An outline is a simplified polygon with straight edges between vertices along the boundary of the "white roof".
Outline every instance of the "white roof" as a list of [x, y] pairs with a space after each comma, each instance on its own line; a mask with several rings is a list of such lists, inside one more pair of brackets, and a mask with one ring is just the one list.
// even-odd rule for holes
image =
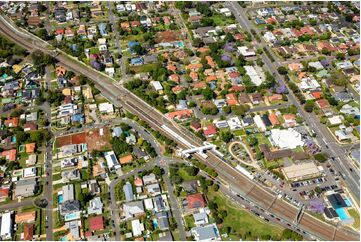
[[98, 106], [100, 112], [105, 112], [110, 113], [114, 112], [113, 105], [111, 103], [105, 102], [104, 103], [100, 103]]
[[134, 237], [138, 236], [142, 234], [142, 231], [144, 231], [144, 227], [143, 224], [140, 223], [139, 219], [137, 219], [132, 221], [131, 220], [132, 228], [133, 235]]
[[153, 209], [154, 207], [152, 198], [149, 198], [144, 200], [144, 204], [146, 209], [149, 210]]
[[308, 65], [317, 69], [317, 70], [321, 70], [324, 69], [323, 65], [318, 61], [314, 62], [309, 62]]
[[246, 69], [246, 74], [250, 77], [252, 82], [257, 86], [260, 86], [262, 83], [262, 79], [258, 72], [256, 70], [253, 66], [244, 66], [245, 71]]
[[254, 118], [253, 118], [256, 125], [261, 131], [266, 131], [266, 127], [260, 116], [261, 115], [255, 115]]
[[303, 143], [301, 134], [295, 130], [291, 128], [287, 128], [289, 129], [272, 129], [270, 139], [273, 144], [278, 147], [282, 149], [294, 149], [299, 146], [303, 146], [305, 144]]
[[343, 123], [342, 122], [343, 118], [341, 115], [337, 115], [329, 118], [328, 119], [331, 125], [335, 125]]
[[28, 177], [36, 176], [36, 167], [31, 167], [23, 169], [23, 177], [27, 178]]
[[114, 152], [115, 151], [108, 151], [110, 152], [105, 152], [104, 154], [105, 160], [106, 158], [107, 165], [109, 169], [119, 169], [120, 167], [120, 165], [118, 160]]
[[0, 236], [4, 239], [6, 239], [11, 238], [12, 234], [12, 230], [13, 222], [11, 218], [11, 213], [9, 212], [2, 214], [1, 219], [1, 225]]
[[242, 128], [241, 122], [240, 121], [238, 117], [231, 117], [233, 118], [229, 118], [227, 121], [228, 124], [231, 130], [233, 130]]
[[257, 54], [252, 50], [251, 50], [246, 46], [240, 46], [242, 47], [238, 47], [238, 52], [244, 56], [245, 57], [250, 56], [254, 56]]
[[163, 90], [163, 88], [160, 82], [158, 81], [152, 81], [151, 83], [157, 92], [158, 91]]

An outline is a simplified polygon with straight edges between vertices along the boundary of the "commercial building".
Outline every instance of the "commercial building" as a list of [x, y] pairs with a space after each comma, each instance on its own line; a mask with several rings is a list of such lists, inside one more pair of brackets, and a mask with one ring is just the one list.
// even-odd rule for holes
[[271, 131], [271, 135], [269, 138], [270, 141], [273, 145], [278, 147], [282, 149], [294, 149], [299, 146], [303, 146], [304, 145], [304, 141], [302, 139], [302, 135], [298, 132], [291, 128], [287, 128], [289, 129], [272, 129]]
[[320, 176], [322, 174], [321, 173], [317, 166], [312, 162], [308, 162], [306, 163], [298, 164], [294, 164], [290, 166], [282, 168], [282, 172], [287, 180], [297, 181], [302, 180], [309, 179]]

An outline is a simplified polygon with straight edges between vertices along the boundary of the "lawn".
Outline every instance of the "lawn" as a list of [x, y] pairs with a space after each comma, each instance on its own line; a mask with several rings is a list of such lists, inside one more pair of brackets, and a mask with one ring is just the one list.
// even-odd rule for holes
[[349, 209], [348, 211], [351, 217], [355, 219], [354, 220], [353, 226], [355, 229], [359, 229], [360, 227], [360, 216], [358, 212], [354, 209]]
[[245, 135], [245, 133], [244, 129], [239, 129], [241, 130], [237, 130], [232, 133], [236, 136], [240, 136]]
[[261, 133], [257, 133], [259, 134], [255, 134], [256, 139], [257, 137], [258, 143], [259, 144], [267, 144], [268, 146], [272, 146], [270, 142], [267, 137], [263, 134]]
[[184, 217], [185, 225], [187, 228], [191, 228], [195, 227], [193, 215], [189, 215]]
[[[209, 202], [211, 200], [216, 202], [218, 206], [219, 210], [227, 210], [227, 215], [224, 219], [222, 226], [223, 228], [220, 232], [221, 234], [225, 232], [224, 229], [230, 227], [232, 232], [228, 235], [234, 235], [230, 238], [234, 239], [233, 236], [235, 236], [239, 239], [243, 236], [247, 234], [253, 236], [263, 237], [266, 236], [271, 236], [271, 238], [275, 240], [279, 240], [282, 232], [282, 228], [265, 222], [259, 218], [245, 210], [241, 208], [233, 202], [228, 199], [222, 194], [218, 192], [210, 192], [207, 194]], [[247, 240], [254, 237], [246, 237]]]
[[153, 70], [157, 69], [158, 65], [157, 63], [154, 63], [150, 64], [146, 64], [138, 66], [129, 66], [129, 69], [135, 72], [136, 73], [149, 72]]
[[220, 26], [224, 26], [232, 24], [236, 23], [235, 22], [234, 20], [228, 17], [224, 17], [226, 16], [219, 14], [215, 14], [210, 18], [212, 18], [215, 24], [215, 25]]

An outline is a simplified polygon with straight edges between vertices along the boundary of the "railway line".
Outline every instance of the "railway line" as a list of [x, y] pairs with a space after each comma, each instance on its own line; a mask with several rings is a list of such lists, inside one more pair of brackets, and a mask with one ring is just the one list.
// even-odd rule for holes
[[[161, 126], [165, 125], [178, 135], [194, 146], [201, 146], [202, 144], [197, 137], [187, 132], [183, 131], [175, 124], [168, 120], [158, 111], [154, 109], [124, 88], [116, 85], [112, 79], [101, 74], [89, 67], [77, 62], [61, 52], [55, 56], [61, 65], [77, 73], [83, 74], [93, 81], [98, 89], [115, 105], [123, 108], [133, 113], [146, 122], [154, 129], [175, 141], [181, 148], [189, 148], [187, 144], [183, 143], [165, 131]], [[274, 194], [270, 193], [258, 185], [253, 181], [247, 178], [211, 151], [207, 151], [208, 158], [206, 160], [196, 153], [195, 157], [202, 162], [216, 170], [219, 175], [219, 178], [226, 181], [230, 187], [234, 187], [242, 193], [248, 192], [247, 197], [260, 207], [267, 208], [269, 212], [274, 214], [290, 222], [297, 216], [298, 208], [282, 200], [276, 199]], [[299, 222], [299, 227], [324, 240], [359, 240], [359, 235], [343, 228], [338, 229], [334, 226], [321, 221], [313, 217], [308, 214], [304, 214]], [[38, 48], [48, 54], [54, 53], [44, 46], [43, 43], [30, 35], [25, 37], [12, 29], [16, 27], [10, 27], [8, 23], [4, 23], [5, 19], [2, 16], [0, 23], [0, 32], [9, 39], [18, 44], [31, 51]]]

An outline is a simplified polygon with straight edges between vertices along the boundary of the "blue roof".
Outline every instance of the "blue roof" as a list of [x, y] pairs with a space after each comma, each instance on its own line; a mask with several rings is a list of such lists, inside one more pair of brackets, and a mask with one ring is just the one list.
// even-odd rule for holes
[[130, 61], [132, 65], [139, 64], [143, 63], [143, 59], [140, 57], [134, 57], [136, 58], [132, 58]]
[[73, 122], [79, 122], [83, 121], [83, 114], [76, 114], [71, 117], [71, 118]]
[[113, 130], [114, 133], [116, 137], [119, 137], [121, 135], [122, 131], [123, 130], [119, 127], [115, 127]]
[[129, 41], [128, 43], [128, 47], [131, 48], [135, 46], [141, 44], [139, 42], [135, 41]]

